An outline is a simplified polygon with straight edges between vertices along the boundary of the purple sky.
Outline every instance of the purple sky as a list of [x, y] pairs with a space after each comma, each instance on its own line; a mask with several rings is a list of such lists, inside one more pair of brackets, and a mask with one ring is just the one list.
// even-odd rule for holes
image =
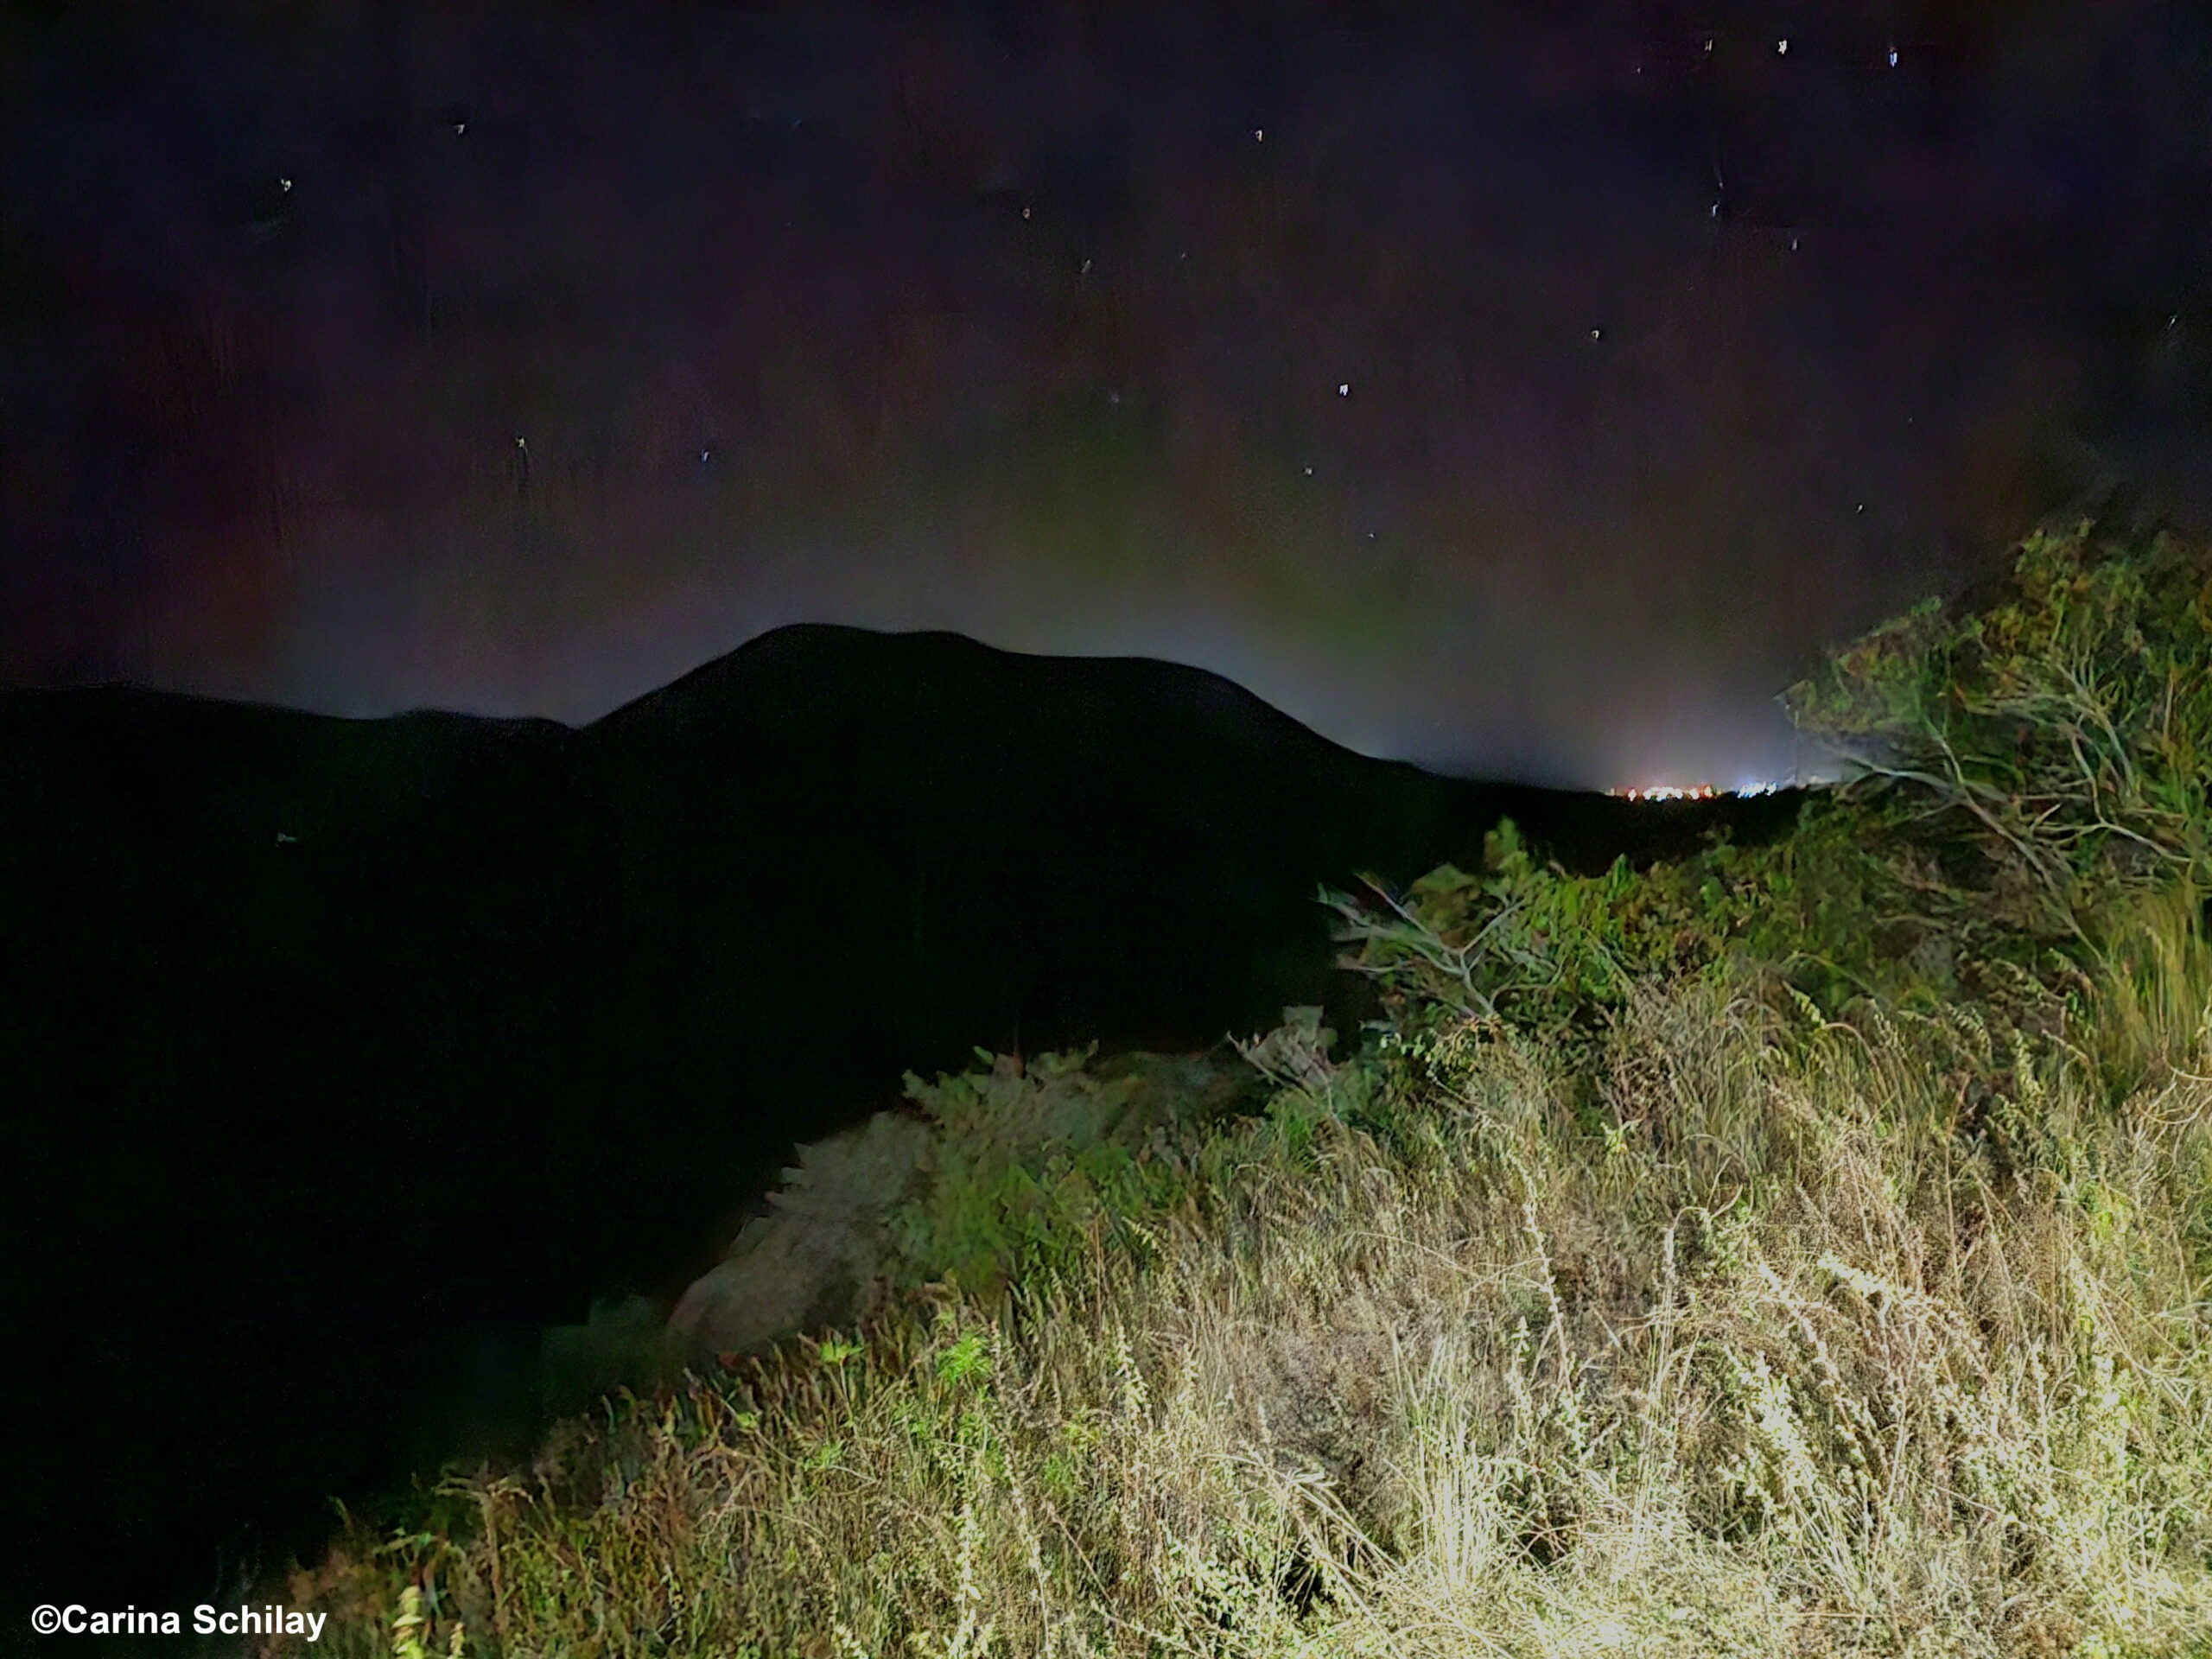
[[1355, 747], [1456, 769], [1602, 783], [1759, 776], [1787, 763], [1771, 697], [1821, 645], [1949, 582], [2107, 462], [2184, 502], [2212, 493], [2212, 20], [2182, 3], [1409, 6], [1116, 4], [63, 8], [5, 23], [0, 679], [40, 683], [116, 677], [362, 715], [428, 704], [584, 720], [787, 620], [956, 629], [1019, 650], [1158, 655], [1213, 667]]

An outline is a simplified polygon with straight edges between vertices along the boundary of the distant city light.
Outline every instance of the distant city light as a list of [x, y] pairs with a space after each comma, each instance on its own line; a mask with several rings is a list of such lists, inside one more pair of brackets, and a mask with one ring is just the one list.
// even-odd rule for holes
[[1650, 785], [1610, 788], [1605, 793], [1613, 798], [1639, 802], [1707, 800], [1726, 797], [1744, 798], [1770, 795], [1794, 785], [1789, 781], [1756, 780], [1726, 788], [1706, 783], [1689, 785]]
[[1721, 792], [1710, 785], [1656, 785], [1611, 789], [1607, 792], [1618, 798], [1635, 801], [1668, 801], [1710, 799]]

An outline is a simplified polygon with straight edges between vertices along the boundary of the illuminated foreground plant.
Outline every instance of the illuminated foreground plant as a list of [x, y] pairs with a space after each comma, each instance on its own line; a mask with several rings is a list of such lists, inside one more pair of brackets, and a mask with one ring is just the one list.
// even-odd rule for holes
[[1927, 605], [1835, 655], [1824, 672], [1792, 690], [1789, 707], [1801, 728], [1843, 749], [1870, 780], [1891, 784], [1950, 821], [1941, 829], [1978, 850], [1988, 865], [1985, 897], [2012, 903], [2022, 924], [2073, 933], [2119, 889], [2183, 881], [2200, 893], [2212, 889], [2212, 813], [2206, 809], [2212, 763], [2212, 557], [2170, 535], [2133, 547], [2107, 537], [2087, 522], [2069, 534], [2036, 533], [2019, 548], [2005, 595], [1986, 609], [1955, 614]]

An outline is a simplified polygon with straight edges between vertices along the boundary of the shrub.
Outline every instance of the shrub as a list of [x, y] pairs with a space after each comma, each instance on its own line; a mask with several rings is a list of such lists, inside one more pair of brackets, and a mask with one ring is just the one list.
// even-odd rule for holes
[[2169, 534], [2130, 545], [2084, 522], [2069, 534], [2036, 533], [2019, 548], [2007, 591], [1993, 607], [1956, 615], [1929, 605], [1858, 641], [1789, 695], [1800, 728], [1834, 741], [1854, 760], [1866, 782], [1902, 792], [1949, 843], [1979, 854], [1979, 865], [1961, 884], [1938, 889], [1956, 922], [2005, 925], [2043, 936], [2082, 938], [2121, 892], [2177, 882], [2212, 892], [2212, 811], [2207, 811], [2212, 754], [2212, 557]]

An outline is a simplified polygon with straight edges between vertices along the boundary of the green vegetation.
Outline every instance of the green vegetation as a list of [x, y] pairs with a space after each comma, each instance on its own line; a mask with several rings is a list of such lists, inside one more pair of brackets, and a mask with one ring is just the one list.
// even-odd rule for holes
[[1841, 653], [1792, 700], [1804, 724], [1850, 745], [1862, 769], [1775, 843], [1580, 879], [1543, 866], [1504, 828], [1479, 872], [1439, 871], [1403, 894], [1336, 899], [1351, 958], [1382, 988], [1389, 1017], [1349, 1055], [1306, 1010], [1224, 1063], [1049, 1058], [913, 1087], [943, 1136], [930, 1189], [896, 1218], [898, 1293], [877, 1320], [563, 1426], [528, 1467], [454, 1478], [398, 1536], [348, 1535], [291, 1593], [334, 1614], [326, 1641], [349, 1653], [905, 1655], [2212, 1655], [2212, 951], [2203, 934], [2212, 743], [2212, 563], [2172, 541], [2114, 548], [2088, 528], [2024, 545], [2011, 592], [1976, 615], [1923, 610]]

